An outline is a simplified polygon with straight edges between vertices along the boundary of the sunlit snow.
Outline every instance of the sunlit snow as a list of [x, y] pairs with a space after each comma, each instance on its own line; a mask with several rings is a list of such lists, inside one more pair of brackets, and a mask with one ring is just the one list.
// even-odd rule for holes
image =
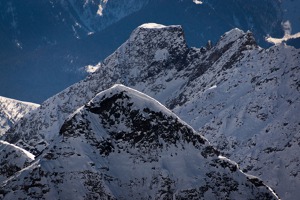
[[217, 88], [217, 85], [214, 85], [211, 87], [207, 89], [210, 90]]
[[192, 1], [196, 4], [203, 4], [203, 2], [198, 0], [194, 0]]
[[300, 32], [297, 33], [292, 35], [287, 34], [282, 38], [276, 38], [270, 37], [266, 37], [266, 41], [267, 41], [274, 44], [279, 44], [283, 42], [290, 40], [288, 39], [293, 39], [300, 38]]
[[152, 23], [146, 23], [140, 26], [138, 27], [142, 28], [165, 28], [166, 26], [160, 24]]
[[292, 32], [292, 25], [288, 19], [287, 21], [283, 22], [282, 23], [282, 28], [284, 32], [284, 34], [283, 38], [274, 38], [270, 36], [268, 36], [265, 38], [267, 42], [275, 44], [275, 45], [280, 44], [289, 40], [289, 39], [293, 39], [300, 38], [300, 32], [299, 32], [295, 34], [291, 34]]
[[99, 67], [98, 65], [92, 66], [93, 65], [89, 65], [85, 67], [86, 72], [91, 73], [95, 72]]
[[98, 8], [97, 13], [99, 16], [103, 16], [103, 9], [102, 5], [99, 5]]
[[35, 158], [35, 156], [31, 153], [22, 148], [19, 147], [13, 144], [11, 144], [5, 141], [1, 140], [0, 139], [0, 143], [7, 145], [13, 146], [15, 148], [20, 150], [31, 159], [34, 160]]

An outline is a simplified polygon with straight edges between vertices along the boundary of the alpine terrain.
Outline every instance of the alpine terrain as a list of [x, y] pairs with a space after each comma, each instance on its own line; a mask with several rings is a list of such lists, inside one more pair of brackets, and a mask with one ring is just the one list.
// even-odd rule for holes
[[4, 134], [12, 125], [26, 114], [32, 110], [33, 110], [39, 106], [40, 105], [32, 103], [26, 102], [24, 102], [8, 98], [2, 97], [0, 95], [0, 136]]
[[181, 24], [185, 29], [185, 35], [190, 46], [203, 46], [209, 40], [216, 43], [220, 35], [236, 27], [245, 31], [250, 30], [254, 34], [258, 44], [267, 47], [272, 45], [265, 41], [266, 36], [280, 38], [285, 35], [281, 25], [286, 23], [290, 24], [290, 34], [300, 32], [299, 26], [300, 22], [298, 9], [300, 5], [300, 1], [286, 0], [252, 0], [248, 1], [240, 0], [229, 0], [225, 1], [213, 0], [87, 0], [54, 0], [32, 1], [7, 0], [0, 3], [0, 95], [25, 101], [40, 103], [67, 87], [83, 79], [86, 75], [85, 65], [94, 65], [103, 60], [109, 55], [128, 38], [132, 30], [143, 23], [155, 22], [168, 25]]
[[[194, 48], [187, 45], [182, 27], [177, 25], [167, 26], [151, 23], [138, 26], [132, 33], [127, 41], [101, 63], [93, 67], [96, 71], [83, 80], [73, 85], [47, 100], [39, 107], [17, 122], [2, 136], [2, 140], [25, 149], [35, 155], [35, 161], [29, 166], [2, 183], [2, 194], [5, 199], [14, 198], [24, 194], [37, 198], [65, 197], [64, 187], [75, 189], [71, 195], [104, 195], [108, 198], [128, 198], [132, 193], [135, 197], [150, 198], [161, 198], [166, 194], [176, 197], [196, 198], [228, 198], [238, 199], [247, 197], [257, 199], [259, 194], [269, 198], [277, 198], [263, 183], [240, 172], [234, 164], [224, 156], [236, 161], [244, 172], [260, 177], [284, 199], [295, 199], [299, 196], [300, 176], [299, 172], [300, 130], [299, 112], [300, 84], [299, 76], [300, 60], [300, 50], [281, 44], [264, 49], [257, 45], [252, 33], [234, 29], [225, 33], [214, 46], [210, 41], [205, 47]], [[121, 86], [116, 86], [109, 90], [102, 92], [116, 84], [123, 84], [155, 98], [192, 127], [188, 126], [154, 100], [131, 89]], [[167, 193], [162, 193], [164, 185], [169, 188]], [[217, 176], [208, 174], [211, 170], [216, 172]], [[147, 171], [148, 176], [144, 178], [143, 170]], [[131, 177], [132, 168], [137, 171]], [[149, 184], [154, 176], [155, 184]], [[222, 185], [223, 180], [231, 185]], [[209, 149], [209, 155], [202, 154]], [[163, 184], [162, 180], [167, 180], [168, 184]], [[14, 191], [4, 190], [13, 187]], [[92, 196], [81, 196], [88, 199]], [[237, 183], [235, 188], [231, 183]], [[207, 138], [210, 144], [201, 135]]]
[[277, 199], [276, 194], [258, 178], [244, 174], [238, 168], [237, 164], [224, 157], [201, 136], [174, 114], [152, 98], [134, 90], [120, 85], [116, 85], [110, 89], [104, 91], [95, 96], [90, 102], [78, 109], [66, 119], [59, 132], [53, 138], [52, 142], [44, 151], [40, 158], [7, 180], [2, 184], [0, 196], [4, 199], [18, 199], [26, 197], [32, 199]]

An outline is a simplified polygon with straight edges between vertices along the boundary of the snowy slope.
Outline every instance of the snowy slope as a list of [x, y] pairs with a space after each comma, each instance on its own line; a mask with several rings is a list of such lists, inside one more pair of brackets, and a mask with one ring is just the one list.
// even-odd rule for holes
[[206, 86], [195, 93], [195, 87], [185, 91], [183, 96], [188, 96], [188, 100], [184, 104], [173, 109], [176, 113], [202, 133], [217, 147], [241, 165], [245, 170], [262, 178], [275, 188], [278, 193], [285, 199], [297, 199], [299, 193], [298, 189], [300, 184], [299, 171], [299, 136], [300, 124], [298, 112], [300, 108], [299, 81], [300, 51], [283, 45], [273, 47], [267, 50], [259, 49], [252, 51], [246, 51], [244, 56], [230, 65], [231, 69], [223, 70], [224, 65], [217, 65], [209, 70], [205, 74], [194, 81], [192, 85], [200, 85]]
[[238, 29], [234, 29], [224, 34], [216, 45], [199, 48], [189, 48], [186, 44], [183, 31], [180, 26], [166, 26], [154, 24], [145, 24], [134, 30], [129, 39], [110, 56], [97, 66], [98, 70], [84, 80], [70, 87], [46, 101], [32, 114], [15, 125], [2, 139], [21, 146], [37, 155], [41, 154], [46, 147], [56, 136], [68, 115], [85, 104], [98, 93], [110, 87], [116, 83], [121, 83], [139, 90], [157, 99], [173, 111], [196, 130], [207, 137], [211, 142], [233, 160], [237, 160], [241, 168], [264, 179], [285, 199], [295, 199], [300, 195], [297, 189], [300, 184], [298, 167], [299, 163], [299, 123], [297, 111], [299, 110], [299, 59], [300, 51], [291, 47], [282, 45], [264, 49], [257, 46], [253, 36], [250, 32], [245, 33]]
[[26, 196], [31, 199], [177, 199], [278, 199], [275, 193], [256, 177], [246, 175], [239, 170], [237, 164], [227, 158], [220, 156], [218, 151], [211, 146], [206, 139], [199, 135], [190, 127], [182, 121], [178, 117], [155, 100], [146, 95], [121, 85], [117, 85], [100, 93], [88, 103], [69, 116], [51, 144], [38, 161], [6, 181], [2, 183], [0, 196], [4, 199], [15, 199]]
[[0, 96], [0, 136], [4, 134], [9, 128], [26, 114], [32, 110], [36, 109], [36, 108], [40, 105], [31, 103], [25, 102], [3, 97]]
[[35, 158], [32, 154], [21, 148], [16, 146], [0, 140], [0, 164], [1, 168], [0, 173], [0, 182], [4, 181], [5, 180], [9, 177], [14, 175], [14, 174], [27, 166], [32, 162], [33, 162]]

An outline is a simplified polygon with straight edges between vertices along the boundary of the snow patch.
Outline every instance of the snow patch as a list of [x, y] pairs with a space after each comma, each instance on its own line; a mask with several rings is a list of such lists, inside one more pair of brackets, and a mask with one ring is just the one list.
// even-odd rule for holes
[[97, 15], [102, 16], [103, 16], [103, 9], [102, 5], [100, 5], [98, 6]]
[[275, 45], [280, 44], [289, 40], [289, 39], [293, 39], [300, 38], [300, 32], [297, 33], [292, 35], [287, 34], [283, 36], [285, 37], [281, 38], [277, 38], [269, 37], [271, 36], [266, 37], [266, 40], [267, 42], [275, 44]]
[[196, 4], [203, 4], [203, 2], [198, 0], [194, 0], [192, 1]]
[[217, 88], [217, 85], [214, 85], [209, 88], [206, 90], [211, 90]]
[[89, 73], [93, 73], [100, 67], [97, 65], [93, 66], [91, 65], [87, 65], [89, 66], [85, 66], [85, 71]]
[[147, 23], [146, 24], [142, 24], [142, 25], [138, 27], [140, 28], [150, 28], [148, 29], [155, 28], [163, 28], [167, 27], [161, 24], [151, 23]]
[[300, 32], [299, 32], [295, 34], [291, 34], [292, 32], [292, 26], [289, 20], [286, 21], [282, 23], [282, 27], [284, 32], [284, 34], [283, 38], [274, 38], [270, 36], [267, 36], [265, 39], [267, 42], [275, 44], [275, 45], [280, 44], [289, 40], [289, 39], [293, 39], [300, 38]]

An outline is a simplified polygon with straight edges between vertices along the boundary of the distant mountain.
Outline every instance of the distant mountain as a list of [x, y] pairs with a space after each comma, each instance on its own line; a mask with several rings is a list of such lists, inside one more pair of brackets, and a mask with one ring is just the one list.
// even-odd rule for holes
[[9, 128], [26, 114], [30, 112], [32, 110], [36, 109], [39, 105], [37, 104], [25, 102], [3, 97], [0, 96], [0, 136], [4, 134]]
[[295, 4], [299, 4], [295, 1], [284, 4], [278, 0], [273, 1], [263, 0], [253, 0], [249, 1], [235, 0], [226, 1], [204, 0], [202, 4], [197, 4], [192, 0], [112, 0], [81, 1], [77, 0], [54, 0], [23, 2], [14, 0], [0, 2], [0, 34], [1, 38], [0, 47], [0, 95], [22, 100], [40, 103], [51, 96], [72, 84], [81, 80], [86, 76], [84, 67], [90, 64], [94, 65], [103, 60], [127, 39], [134, 28], [144, 23], [155, 22], [169, 25], [180, 24], [185, 28], [188, 46], [204, 46], [209, 39], [215, 44], [221, 34], [233, 28], [237, 27], [245, 31], [252, 30], [259, 44], [265, 46], [270, 46], [264, 40], [264, 36], [283, 37], [281, 22], [287, 19], [284, 14]]
[[155, 98], [172, 110], [185, 121], [207, 138], [217, 149], [221, 149], [222, 153], [237, 161], [243, 170], [260, 177], [276, 190], [283, 199], [296, 199], [300, 195], [297, 189], [300, 184], [298, 171], [299, 131], [300, 125], [297, 112], [300, 106], [299, 83], [300, 50], [283, 44], [264, 49], [258, 46], [251, 32], [243, 32], [237, 28], [225, 33], [215, 45], [208, 44], [201, 48], [189, 48], [186, 43], [182, 26], [165, 26], [157, 24], [144, 24], [135, 29], [127, 41], [101, 63], [94, 67], [99, 69], [84, 80], [68, 88], [44, 102], [39, 108], [13, 126], [2, 139], [26, 149], [37, 156], [42, 155], [47, 147], [56, 137], [68, 116], [84, 105], [97, 94], [117, 83], [121, 83], [139, 90]]
[[117, 84], [112, 88], [96, 95], [90, 102], [74, 112], [63, 124], [59, 133], [55, 135], [54, 139], [38, 160], [9, 179], [1, 185], [0, 195], [2, 199], [16, 199], [24, 197], [34, 199], [174, 199], [278, 199], [275, 193], [258, 178], [242, 173], [238, 168], [237, 164], [227, 158], [220, 156], [218, 151], [211, 146], [205, 138], [198, 134], [190, 127], [182, 121], [178, 117], [155, 100], [139, 92]]

